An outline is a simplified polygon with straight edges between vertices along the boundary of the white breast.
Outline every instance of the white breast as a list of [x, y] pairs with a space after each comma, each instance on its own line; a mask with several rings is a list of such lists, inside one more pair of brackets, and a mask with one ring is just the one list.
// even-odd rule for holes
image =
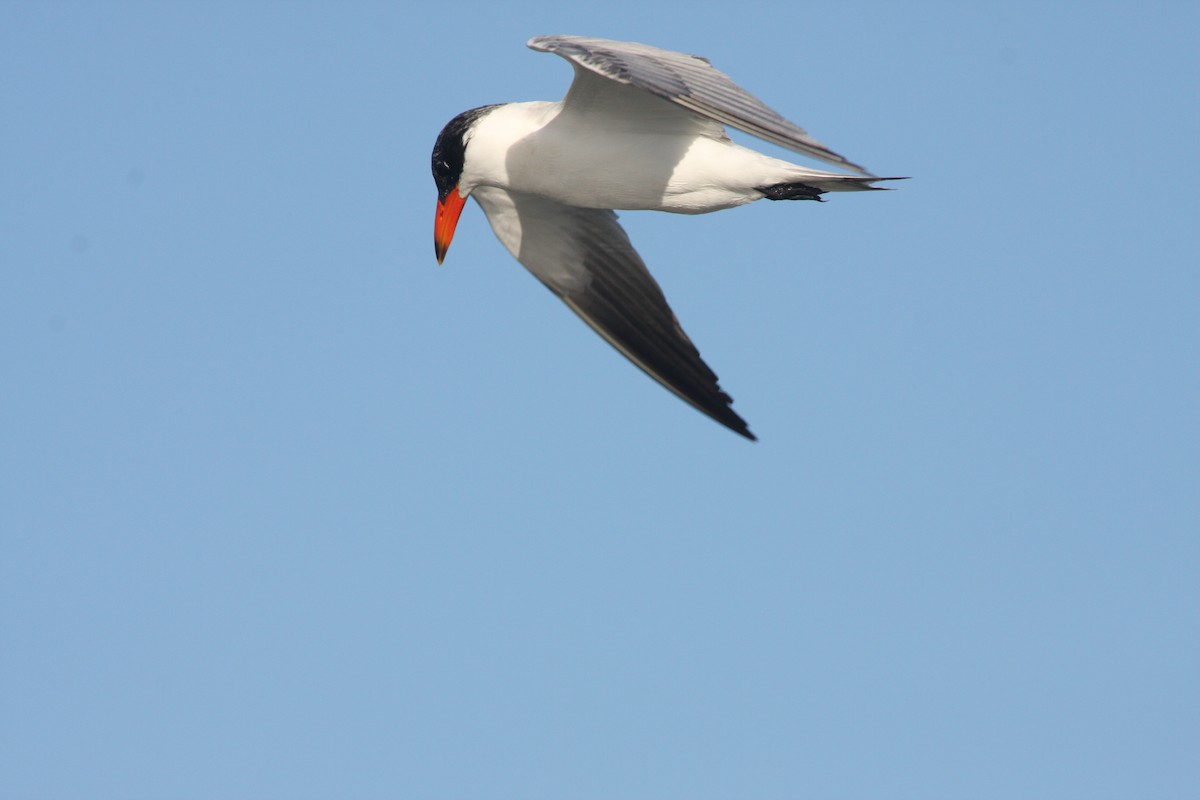
[[669, 107], [664, 114], [653, 113], [666, 102], [642, 94], [648, 102], [637, 114], [561, 113], [562, 104], [550, 102], [521, 103], [502, 106], [481, 119], [467, 142], [467, 161], [459, 188], [465, 194], [479, 184], [540, 195], [578, 207], [617, 209], [649, 209], [688, 213], [702, 213], [744, 204], [762, 196], [753, 189], [776, 181], [794, 166], [731, 143], [718, 126], [698, 123], [684, 126], [677, 110]]

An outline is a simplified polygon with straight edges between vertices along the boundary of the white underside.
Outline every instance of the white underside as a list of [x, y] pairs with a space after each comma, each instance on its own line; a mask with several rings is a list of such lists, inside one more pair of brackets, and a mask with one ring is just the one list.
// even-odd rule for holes
[[[800, 181], [826, 190], [861, 189], [859, 180], [843, 174], [814, 170], [767, 156], [730, 141], [720, 124], [702, 119], [666, 101], [633, 89], [619, 101], [589, 107], [577, 101], [513, 103], [499, 107], [479, 120], [467, 141], [466, 164], [459, 185], [460, 194], [469, 195], [477, 185], [525, 192], [582, 208], [653, 210], [695, 214], [730, 208], [763, 198], [757, 187]], [[614, 91], [608, 83], [605, 102]]]

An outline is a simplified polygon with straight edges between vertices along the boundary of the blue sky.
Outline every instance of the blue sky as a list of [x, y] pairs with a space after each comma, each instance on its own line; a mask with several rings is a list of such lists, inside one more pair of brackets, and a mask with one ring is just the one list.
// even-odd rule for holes
[[[0, 7], [0, 795], [16, 798], [488, 797], [493, 798], [1186, 798], [1200, 785], [1200, 322], [1198, 7], [1188, 3], [617, 3], [217, 4], [8, 3]], [[457, 112], [483, 103], [561, 97], [571, 70], [523, 42], [545, 32], [609, 36], [702, 54], [816, 137], [880, 174], [914, 176], [896, 192], [838, 196], [824, 204], [763, 203], [699, 218], [628, 212], [621, 218], [690, 334], [762, 441], [750, 444], [696, 413], [623, 361], [512, 261], [470, 205], [444, 267], [434, 264], [429, 152], [439, 128]]]

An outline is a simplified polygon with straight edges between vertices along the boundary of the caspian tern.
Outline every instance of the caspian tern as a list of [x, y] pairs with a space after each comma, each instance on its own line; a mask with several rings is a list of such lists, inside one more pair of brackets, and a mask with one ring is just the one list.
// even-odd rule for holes
[[[651, 377], [702, 412], [746, 438], [756, 439], [686, 334], [618, 221], [613, 209], [703, 214], [760, 200], [818, 200], [825, 192], [867, 190], [880, 179], [826, 147], [744, 90], [703, 58], [640, 44], [593, 38], [559, 35], [534, 37], [528, 47], [558, 55], [573, 64], [574, 79], [563, 101], [510, 103], [474, 108], [456, 116], [442, 130], [433, 149], [432, 167], [438, 195], [435, 223], [435, 254], [442, 263], [467, 197], [476, 198], [495, 234], [513, 256], [608, 342]], [[732, 143], [723, 126], [727, 125], [805, 155], [859, 173], [855, 175], [811, 170]]]

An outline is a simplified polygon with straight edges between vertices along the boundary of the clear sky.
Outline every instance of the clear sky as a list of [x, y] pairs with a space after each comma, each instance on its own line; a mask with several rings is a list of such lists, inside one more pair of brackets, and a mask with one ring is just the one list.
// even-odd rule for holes
[[[7, 798], [754, 798], [1194, 798], [1200, 786], [1200, 67], [1197, 3], [513, 2], [503, 3], [2, 3], [0, 13], [0, 796]], [[527, 37], [551, 32], [629, 39], [700, 54], [836, 150], [884, 175], [913, 175], [894, 192], [835, 196], [829, 203], [762, 203], [700, 218], [628, 212], [621, 219], [692, 337], [762, 441], [751, 444], [695, 412], [626, 363], [512, 261], [471, 204], [444, 266], [434, 264], [431, 145], [450, 116], [485, 102], [560, 98], [571, 76], [564, 61], [524, 49]]]

